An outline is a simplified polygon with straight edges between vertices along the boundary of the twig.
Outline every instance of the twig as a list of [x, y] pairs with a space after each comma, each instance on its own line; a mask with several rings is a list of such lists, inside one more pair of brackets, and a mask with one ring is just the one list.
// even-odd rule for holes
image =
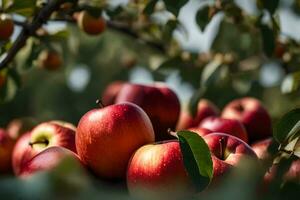
[[65, 1], [57, 0], [51, 0], [53, 1], [48, 1], [48, 2], [39, 12], [35, 17], [31, 23], [29, 23], [27, 27], [22, 26], [24, 27], [23, 28], [21, 32], [13, 44], [13, 46], [9, 49], [7, 53], [3, 59], [0, 64], [0, 70], [7, 68], [9, 64], [14, 58], [21, 48], [25, 45], [27, 40], [30, 36], [34, 35], [37, 30], [47, 21], [53, 12], [59, 8], [59, 6]]

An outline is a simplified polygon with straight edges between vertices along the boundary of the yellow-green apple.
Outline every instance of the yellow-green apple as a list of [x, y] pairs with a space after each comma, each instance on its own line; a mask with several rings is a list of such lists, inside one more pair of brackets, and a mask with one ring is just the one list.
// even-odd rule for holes
[[256, 154], [250, 146], [240, 139], [234, 136], [228, 134], [220, 133], [212, 133], [203, 137], [209, 148], [211, 152], [213, 163], [213, 181], [216, 181], [221, 176], [228, 172], [232, 168], [238, 165], [241, 159], [247, 157], [257, 158]]
[[12, 138], [15, 140], [20, 136], [26, 132], [30, 131], [35, 125], [36, 127], [37, 123], [34, 119], [27, 117], [26, 118], [22, 118], [14, 119], [11, 121], [9, 123], [6, 128], [7, 131], [11, 138]]
[[248, 141], [248, 136], [245, 128], [242, 123], [237, 120], [231, 119], [226, 119], [218, 117], [209, 117], [205, 119], [200, 123], [199, 127], [208, 129], [214, 132], [226, 133], [227, 134], [235, 136], [247, 143]]
[[176, 94], [168, 87], [162, 83], [155, 83], [152, 85], [146, 85], [126, 83], [122, 88], [117, 96], [116, 103], [129, 102], [136, 104], [142, 108], [147, 114], [152, 122], [155, 134], [156, 141], [166, 140], [172, 138], [168, 133], [169, 128], [173, 130], [175, 129], [180, 113], [180, 103], [178, 98]]
[[97, 175], [107, 179], [124, 178], [126, 175], [126, 170], [128, 162], [133, 152], [141, 146], [145, 144], [154, 142], [155, 137], [152, 125], [150, 120], [146, 113], [141, 108], [134, 104], [130, 103], [122, 103], [120, 104], [116, 104], [105, 107], [92, 110], [88, 112], [81, 118], [77, 128], [76, 137], [76, 145], [78, 154], [82, 161], [86, 165]]
[[9, 173], [11, 170], [11, 157], [14, 145], [14, 143], [13, 139], [9, 137], [8, 133], [3, 129], [0, 129], [0, 173]]
[[199, 101], [197, 107], [197, 111], [195, 117], [192, 116], [188, 111], [184, 110], [181, 112], [179, 120], [177, 126], [177, 130], [182, 130], [198, 126], [201, 122], [204, 119], [211, 116], [218, 116], [219, 114], [219, 110], [216, 105], [214, 105], [211, 101], [204, 99], [203, 99]]
[[129, 163], [127, 173], [127, 185], [131, 196], [137, 199], [148, 199], [150, 200], [155, 199], [159, 200], [174, 199], [182, 199], [188, 197], [196, 192], [195, 188], [183, 164], [183, 159], [178, 140], [169, 140], [143, 146], [134, 153]]
[[258, 157], [260, 159], [264, 160], [270, 157], [269, 153], [268, 152], [268, 148], [269, 146], [272, 142], [272, 138], [266, 138], [268, 139], [261, 140], [256, 142], [251, 145], [253, 150], [254, 150]]
[[54, 168], [64, 159], [68, 157], [72, 157], [73, 159], [79, 161], [80, 163], [78, 156], [73, 152], [65, 148], [57, 146], [52, 146], [42, 151], [36, 155], [26, 163], [23, 165], [20, 171], [20, 177], [28, 177], [38, 172], [44, 171], [48, 171]]
[[189, 128], [188, 130], [196, 133], [200, 136], [202, 137], [211, 133], [212, 133], [214, 132], [210, 130], [205, 128], [195, 127], [191, 127], [193, 128]]
[[124, 83], [123, 81], [115, 81], [111, 83], [105, 88], [105, 89], [102, 94], [102, 104], [106, 106], [114, 104], [117, 96]]
[[230, 119], [234, 119], [238, 120], [243, 123], [247, 131], [249, 138], [249, 142], [251, 143], [258, 140], [267, 138], [271, 136], [272, 132], [271, 119], [269, 114], [260, 101], [254, 98], [248, 97], [238, 99], [231, 102], [225, 107], [222, 113], [222, 117]]

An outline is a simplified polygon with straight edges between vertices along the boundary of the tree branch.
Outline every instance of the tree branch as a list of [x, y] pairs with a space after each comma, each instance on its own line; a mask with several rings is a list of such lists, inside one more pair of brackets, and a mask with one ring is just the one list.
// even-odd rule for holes
[[65, 1], [57, 0], [53, 0], [51, 1], [50, 1], [46, 4], [45, 5], [34, 18], [32, 22], [27, 25], [29, 26], [23, 26], [21, 33], [19, 35], [13, 44], [13, 46], [9, 49], [7, 53], [4, 57], [0, 64], [0, 70], [7, 68], [9, 64], [14, 58], [21, 48], [25, 45], [27, 40], [30, 36], [34, 35], [37, 30], [47, 21], [53, 12], [59, 8], [59, 6]]

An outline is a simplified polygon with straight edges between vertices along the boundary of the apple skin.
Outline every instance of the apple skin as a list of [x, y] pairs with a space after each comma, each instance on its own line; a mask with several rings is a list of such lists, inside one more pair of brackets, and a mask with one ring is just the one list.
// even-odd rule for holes
[[251, 157], [257, 159], [257, 157], [255, 153], [249, 145], [240, 139], [234, 136], [228, 134], [222, 133], [212, 133], [203, 137], [208, 146], [210, 150], [212, 155], [213, 165], [213, 181], [215, 181], [228, 172], [233, 168], [238, 165], [240, 160], [244, 157]]
[[155, 136], [156, 141], [160, 141], [170, 139], [172, 139], [167, 130], [170, 129], [174, 130], [178, 121], [180, 113], [180, 103], [178, 98], [176, 94], [169, 88], [165, 84], [161, 83], [155, 83], [152, 85], [146, 85], [126, 83], [122, 88], [117, 96], [116, 103], [130, 102], [136, 104], [142, 108], [146, 112], [150, 119], [153, 125]]
[[185, 169], [179, 143], [177, 140], [169, 140], [143, 146], [134, 153], [129, 163], [127, 173], [127, 185], [131, 196], [137, 199], [156, 199], [160, 200], [167, 199], [182, 199], [190, 195], [195, 194], [196, 191]]
[[13, 21], [9, 15], [5, 14], [0, 14], [0, 41], [7, 40], [11, 37], [14, 31], [14, 25]]
[[130, 103], [123, 103], [121, 104], [117, 104], [98, 109], [94, 109], [86, 113], [81, 119], [78, 125], [76, 135], [76, 145], [79, 156], [85, 165], [87, 165], [98, 176], [109, 179], [113, 179], [124, 178], [126, 175], [126, 169], [130, 158], [133, 152], [141, 146], [145, 144], [154, 142], [155, 137], [152, 125], [150, 120], [146, 113], [141, 108], [134, 104]]
[[46, 69], [50, 71], [55, 71], [62, 67], [63, 63], [63, 59], [62, 58], [60, 54], [59, 56], [59, 53], [53, 50], [43, 50], [39, 55], [37, 61], [37, 66], [43, 69]]
[[79, 159], [77, 155], [73, 152], [65, 148], [56, 146], [54, 146], [48, 148], [34, 156], [34, 157], [25, 164], [23, 166], [20, 171], [20, 176], [21, 178], [25, 178], [30, 176], [38, 172], [44, 171], [48, 171], [54, 168], [65, 158], [69, 156], [79, 161]]
[[204, 119], [211, 116], [218, 116], [220, 112], [216, 105], [214, 105], [211, 101], [204, 99], [203, 99], [198, 102], [198, 103], [196, 116], [194, 117], [187, 111], [185, 111], [185, 110], [181, 112], [179, 120], [177, 126], [177, 130], [182, 130], [198, 126], [201, 122]]
[[214, 132], [208, 129], [197, 127], [192, 127], [194, 128], [190, 128], [187, 130], [197, 133], [199, 136], [204, 137], [206, 135], [213, 133]]
[[0, 173], [10, 173], [12, 168], [11, 163], [11, 157], [14, 145], [14, 143], [13, 139], [9, 137], [8, 133], [3, 129], [0, 129]]
[[114, 81], [106, 87], [102, 94], [102, 104], [106, 106], [114, 104], [117, 96], [119, 92], [124, 84], [124, 82], [122, 81]]
[[199, 126], [201, 128], [205, 128], [210, 130], [214, 132], [226, 133], [227, 134], [232, 135], [239, 138], [245, 142], [247, 143], [248, 141], [248, 136], [245, 128], [243, 125], [243, 124], [236, 120], [232, 119], [226, 119], [218, 117], [208, 117], [201, 122]]
[[234, 119], [238, 120], [243, 123], [247, 131], [249, 138], [249, 142], [252, 143], [255, 141], [269, 137], [272, 135], [272, 130], [271, 119], [269, 114], [260, 101], [254, 98], [248, 97], [235, 100], [226, 105], [222, 113], [222, 118]]
[[266, 138], [268, 139], [261, 140], [256, 142], [251, 145], [253, 150], [254, 150], [257, 155], [259, 159], [264, 160], [268, 159], [270, 156], [268, 152], [268, 148], [269, 146], [272, 142], [272, 138]]
[[106, 28], [106, 22], [103, 17], [95, 17], [90, 14], [86, 11], [81, 11], [76, 18], [77, 18], [77, 23], [81, 30], [90, 35], [98, 35], [102, 33]]
[[57, 121], [51, 121], [49, 122], [45, 122], [40, 124], [34, 128], [31, 132], [30, 146], [35, 150], [40, 152], [41, 151], [49, 147], [54, 146], [59, 146], [64, 147], [76, 153], [75, 138], [75, 132], [74, 128], [69, 125], [64, 125], [64, 124]]

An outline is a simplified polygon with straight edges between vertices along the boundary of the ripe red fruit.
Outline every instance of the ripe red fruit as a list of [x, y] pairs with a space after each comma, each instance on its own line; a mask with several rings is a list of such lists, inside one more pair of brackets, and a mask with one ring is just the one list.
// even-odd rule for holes
[[219, 109], [213, 103], [208, 100], [204, 99], [203, 99], [199, 101], [197, 108], [197, 112], [195, 117], [194, 117], [187, 111], [182, 111], [180, 115], [179, 121], [177, 125], [177, 130], [182, 130], [198, 126], [201, 122], [204, 119], [211, 116], [218, 116], [219, 114]]
[[270, 157], [269, 153], [268, 152], [268, 148], [272, 141], [272, 138], [268, 138], [268, 139], [261, 140], [256, 142], [251, 145], [253, 150], [254, 150], [258, 157], [260, 159], [264, 160]]
[[14, 145], [14, 143], [13, 139], [10, 138], [8, 134], [4, 129], [0, 129], [0, 173], [9, 173], [11, 170], [11, 157]]
[[226, 173], [232, 168], [238, 165], [240, 161], [243, 157], [247, 157], [257, 158], [255, 153], [250, 146], [238, 138], [231, 135], [226, 134], [222, 133], [213, 133], [203, 137], [208, 146], [210, 150], [212, 155], [213, 165], [213, 179], [215, 180]]
[[34, 156], [34, 157], [21, 167], [20, 176], [23, 177], [27, 177], [41, 171], [47, 171], [52, 169], [56, 167], [62, 160], [68, 158], [66, 157], [71, 157], [74, 159], [79, 161], [79, 159], [76, 154], [69, 150], [62, 147], [55, 146], [48, 148]]
[[169, 88], [165, 84], [157, 83], [152, 85], [148, 85], [134, 84], [126, 83], [122, 88], [117, 96], [116, 103], [129, 102], [136, 104], [142, 108], [146, 112], [150, 119], [153, 125], [155, 136], [156, 141], [166, 140], [172, 138], [168, 133], [168, 128], [174, 130], [176, 125], [179, 118], [180, 110], [180, 103], [178, 98], [176, 94]]
[[78, 25], [82, 31], [83, 30], [86, 33], [90, 35], [98, 35], [102, 33], [106, 28], [106, 23], [103, 17], [95, 17], [90, 14], [86, 11], [81, 11], [78, 15], [77, 17], [76, 15]]
[[202, 137], [211, 133], [213, 133], [213, 131], [203, 128], [197, 127], [192, 127], [194, 128], [189, 128], [188, 130], [196, 133], [200, 136]]
[[117, 81], [113, 82], [106, 87], [102, 95], [102, 101], [103, 105], [107, 106], [110, 105], [114, 104], [117, 96], [124, 83], [123, 81]]
[[239, 121], [232, 119], [227, 119], [216, 117], [209, 117], [205, 119], [200, 123], [199, 127], [208, 129], [214, 132], [226, 133], [227, 134], [232, 135], [239, 138], [245, 142], [247, 143], [248, 141], [248, 136], [244, 126]]
[[125, 178], [128, 162], [133, 152], [141, 146], [145, 144], [154, 142], [154, 131], [150, 120], [144, 111], [139, 107], [130, 103], [122, 103], [113, 105], [98, 109], [94, 109], [85, 114], [81, 119], [78, 125], [76, 136], [76, 145], [78, 153], [83, 163], [90, 167], [97, 175], [106, 178]]
[[158, 143], [146, 145], [140, 148], [134, 153], [128, 166], [127, 175], [127, 185], [131, 196], [135, 197], [138, 199], [181, 199], [195, 193], [195, 189], [185, 169], [179, 143], [177, 140], [171, 140]]
[[0, 14], [0, 41], [3, 40], [8, 40], [12, 35], [14, 31], [14, 24], [10, 16], [9, 16], [5, 14]]
[[258, 99], [247, 97], [246, 98], [238, 99], [231, 102], [225, 107], [222, 113], [222, 117], [230, 119], [234, 119], [238, 120], [243, 123], [247, 131], [249, 138], [249, 142], [251, 143], [257, 140], [263, 139], [271, 136], [272, 132], [271, 119], [269, 114]]
[[53, 71], [57, 70], [62, 66], [63, 62], [61, 57], [56, 51], [44, 50], [39, 55], [37, 61], [37, 65], [41, 68], [46, 69], [50, 71]]

